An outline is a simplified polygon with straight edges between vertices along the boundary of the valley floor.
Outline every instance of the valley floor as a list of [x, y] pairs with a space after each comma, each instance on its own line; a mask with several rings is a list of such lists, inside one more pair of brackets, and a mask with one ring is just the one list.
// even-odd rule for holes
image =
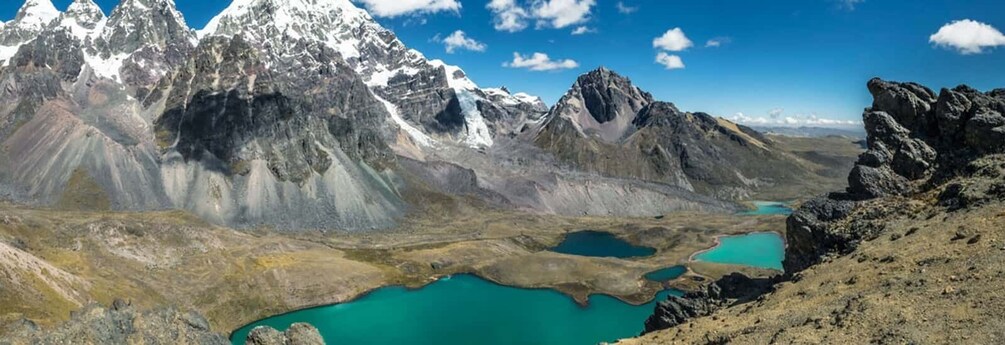
[[[744, 216], [690, 213], [671, 214], [661, 218], [563, 217], [503, 211], [481, 210], [443, 218], [434, 215], [408, 219], [397, 229], [365, 233], [324, 233], [278, 234], [268, 230], [241, 231], [213, 226], [182, 212], [117, 213], [111, 212], [67, 212], [0, 204], [0, 321], [7, 322], [26, 317], [46, 327], [67, 319], [71, 312], [93, 301], [107, 305], [117, 298], [128, 299], [140, 308], [169, 305], [204, 313], [215, 330], [227, 332], [259, 318], [308, 307], [347, 301], [376, 288], [389, 285], [422, 286], [446, 274], [473, 273], [502, 285], [554, 288], [584, 302], [590, 293], [604, 293], [638, 305], [651, 299], [662, 286], [641, 278], [644, 273], [686, 262], [691, 253], [713, 246], [716, 235], [784, 230], [783, 216]], [[571, 231], [585, 229], [610, 231], [634, 244], [657, 248], [657, 255], [634, 260], [572, 256], [547, 251]], [[696, 274], [712, 280], [737, 269], [756, 276], [774, 272], [705, 263], [692, 263], [692, 272], [675, 281], [675, 288], [688, 289], [697, 283]]]

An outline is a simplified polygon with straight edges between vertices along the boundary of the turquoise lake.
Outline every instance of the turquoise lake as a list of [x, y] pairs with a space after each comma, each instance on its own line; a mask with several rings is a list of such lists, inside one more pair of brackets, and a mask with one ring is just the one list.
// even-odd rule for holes
[[265, 319], [238, 329], [231, 337], [233, 344], [243, 344], [247, 334], [254, 326], [267, 325], [283, 331], [295, 322], [309, 322], [316, 326], [328, 344], [415, 344], [419, 345], [446, 344], [512, 345], [516, 344], [585, 345], [635, 336], [642, 331], [645, 319], [653, 312], [656, 302], [677, 291], [661, 292], [654, 301], [640, 306], [633, 306], [606, 295], [592, 295], [586, 307], [578, 305], [569, 297], [553, 290], [539, 289], [525, 289], [501, 286], [471, 275], [456, 275], [438, 281], [420, 289], [412, 290], [401, 287], [384, 287], [352, 302], [302, 310]]
[[734, 236], [725, 236], [720, 238], [720, 244], [712, 249], [700, 253], [695, 256], [695, 260], [699, 261], [750, 266], [755, 267], [782, 270], [782, 264], [785, 246], [784, 241], [779, 234], [771, 232], [756, 233]]
[[586, 230], [569, 233], [559, 245], [550, 250], [560, 253], [584, 256], [625, 258], [642, 257], [650, 256], [656, 253], [656, 250], [652, 248], [633, 245], [619, 238], [613, 234], [605, 232]]
[[683, 266], [675, 266], [666, 268], [647, 273], [643, 277], [649, 280], [659, 282], [664, 282], [672, 280], [677, 278], [687, 272], [687, 268]]
[[788, 203], [781, 202], [761, 201], [752, 201], [756, 208], [755, 210], [742, 212], [739, 214], [746, 215], [790, 215], [793, 211], [788, 205]]

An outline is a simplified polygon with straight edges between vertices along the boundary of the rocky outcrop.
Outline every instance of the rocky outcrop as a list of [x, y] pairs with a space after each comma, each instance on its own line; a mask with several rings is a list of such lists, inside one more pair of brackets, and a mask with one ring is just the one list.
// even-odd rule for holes
[[[886, 197], [908, 197], [933, 191], [941, 191], [939, 198], [944, 206], [957, 209], [975, 205], [999, 195], [1000, 184], [993, 181], [997, 173], [995, 154], [1005, 153], [1005, 89], [983, 93], [966, 86], [940, 90], [938, 94], [923, 86], [913, 83], [900, 83], [874, 79], [867, 83], [875, 102], [862, 114], [868, 135], [868, 151], [861, 156], [849, 176], [849, 187], [847, 191], [807, 202], [788, 219], [786, 270], [791, 275], [820, 261], [822, 257], [833, 254], [845, 254], [853, 250], [860, 241], [875, 238], [883, 228], [870, 220], [882, 218], [877, 210], [857, 210], [862, 201]], [[959, 178], [968, 178], [968, 183], [953, 182]], [[858, 216], [849, 219], [855, 211]]]
[[710, 315], [716, 311], [732, 304], [746, 302], [768, 291], [772, 282], [768, 280], [758, 279], [753, 279], [738, 273], [733, 273], [704, 286], [697, 291], [687, 292], [681, 297], [669, 296], [667, 300], [658, 303], [653, 314], [645, 322], [645, 329], [642, 334], [649, 333], [677, 326], [686, 322], [691, 319]]
[[284, 332], [280, 332], [273, 328], [268, 326], [259, 326], [253, 329], [248, 335], [246, 339], [246, 345], [324, 345], [325, 343], [318, 330], [312, 325], [305, 323], [294, 323]]
[[92, 304], [72, 313], [70, 320], [54, 328], [42, 328], [28, 320], [21, 320], [7, 326], [6, 339], [0, 339], [0, 344], [18, 345], [23, 344], [177, 344], [224, 345], [230, 344], [223, 335], [211, 331], [208, 321], [196, 312], [183, 312], [173, 308], [162, 308], [145, 311], [140, 311], [123, 300], [117, 300], [109, 307]]

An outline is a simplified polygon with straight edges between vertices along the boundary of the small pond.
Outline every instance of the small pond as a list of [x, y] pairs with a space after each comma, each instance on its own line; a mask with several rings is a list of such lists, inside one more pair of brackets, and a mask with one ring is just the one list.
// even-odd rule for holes
[[779, 234], [771, 232], [763, 232], [732, 236], [724, 236], [719, 238], [719, 244], [713, 248], [696, 254], [693, 258], [697, 261], [712, 262], [716, 263], [742, 265], [769, 269], [782, 270], [782, 262], [784, 258], [785, 242]]
[[740, 214], [745, 215], [791, 215], [793, 211], [789, 206], [789, 204], [784, 202], [762, 201], [752, 201], [756, 208], [755, 210], [741, 212]]
[[674, 266], [650, 272], [645, 274], [644, 277], [649, 280], [659, 282], [665, 282], [676, 279], [688, 271], [685, 266]]
[[654, 248], [633, 245], [619, 238], [613, 234], [606, 232], [585, 230], [569, 233], [559, 245], [551, 249], [555, 252], [574, 255], [598, 257], [633, 258], [651, 256], [657, 252]]

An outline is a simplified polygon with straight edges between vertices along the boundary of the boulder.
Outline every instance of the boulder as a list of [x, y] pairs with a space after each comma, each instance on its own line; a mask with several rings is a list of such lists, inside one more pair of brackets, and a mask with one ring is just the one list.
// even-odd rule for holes
[[285, 332], [281, 332], [269, 326], [259, 326], [254, 328], [246, 337], [246, 345], [324, 345], [325, 343], [318, 330], [312, 325], [305, 323], [293, 323]]

